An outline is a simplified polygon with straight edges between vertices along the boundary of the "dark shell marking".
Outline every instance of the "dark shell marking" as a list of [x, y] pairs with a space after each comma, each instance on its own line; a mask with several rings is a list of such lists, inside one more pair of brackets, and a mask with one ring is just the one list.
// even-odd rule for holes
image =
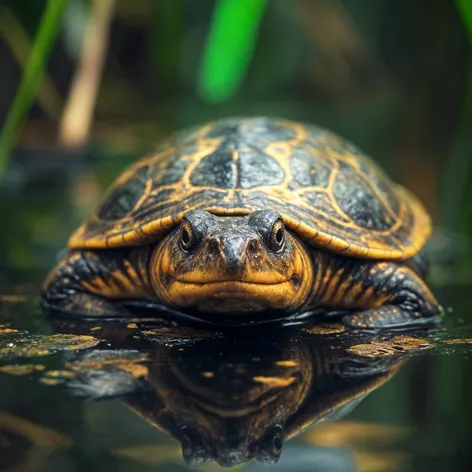
[[146, 244], [179, 223], [184, 213], [191, 209], [204, 209], [219, 215], [243, 215], [259, 209], [273, 209], [281, 214], [287, 226], [313, 245], [354, 256], [370, 258], [408, 259], [422, 248], [431, 231], [430, 219], [420, 202], [404, 188], [393, 183], [380, 168], [351, 143], [324, 129], [280, 119], [259, 118], [233, 119], [219, 121], [170, 137], [155, 155], [146, 156], [128, 168], [112, 186], [99, 210], [71, 236], [70, 248], [99, 248]]

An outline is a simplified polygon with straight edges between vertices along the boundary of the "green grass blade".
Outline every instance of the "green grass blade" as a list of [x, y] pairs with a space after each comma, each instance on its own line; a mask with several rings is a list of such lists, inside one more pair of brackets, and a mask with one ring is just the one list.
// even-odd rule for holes
[[243, 79], [251, 59], [256, 42], [259, 29], [259, 24], [264, 13], [267, 0], [220, 0], [216, 6], [205, 49], [199, 79], [199, 92], [203, 99], [210, 102], [218, 102], [226, 100], [234, 94]]
[[459, 11], [470, 41], [472, 44], [472, 0], [457, 0], [456, 2]]
[[31, 51], [16, 95], [2, 131], [0, 135], [0, 176], [4, 172], [8, 164], [10, 151], [14, 144], [22, 124], [32, 104], [38, 90], [50, 52], [61, 26], [61, 19], [63, 11], [67, 4], [67, 0], [49, 0], [41, 19], [37, 34]]
[[[454, 232], [461, 232], [461, 224], [469, 225], [471, 209], [470, 205], [463, 205], [468, 198], [471, 178], [472, 161], [470, 131], [472, 124], [472, 65], [469, 58], [469, 64], [467, 72], [467, 83], [463, 101], [462, 117], [457, 129], [454, 146], [449, 157], [442, 183], [440, 212], [439, 219], [443, 226]], [[469, 45], [472, 45], [472, 0], [456, 0], [456, 5], [465, 31], [469, 41]], [[464, 228], [470, 232], [470, 228]]]
[[[463, 24], [469, 40], [469, 44], [472, 45], [472, 0], [457, 0], [457, 5], [461, 18]], [[466, 105], [466, 112], [471, 113], [472, 111], [472, 77], [471, 73], [472, 69], [469, 68], [467, 87], [467, 93], [465, 107]]]

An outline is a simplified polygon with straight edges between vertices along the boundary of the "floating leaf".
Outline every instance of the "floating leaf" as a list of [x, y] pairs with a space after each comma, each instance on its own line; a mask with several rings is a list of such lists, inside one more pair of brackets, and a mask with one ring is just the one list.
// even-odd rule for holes
[[373, 341], [369, 343], [356, 345], [352, 346], [346, 350], [348, 353], [363, 357], [375, 358], [395, 356], [400, 354], [413, 353], [425, 350], [432, 349], [434, 345], [423, 339], [404, 336], [397, 336], [389, 340]]
[[310, 334], [314, 334], [325, 335], [332, 334], [341, 333], [345, 331], [345, 326], [340, 324], [320, 324], [322, 325], [315, 326], [308, 329], [306, 330]]
[[0, 366], [0, 372], [2, 372], [11, 375], [15, 375], [19, 376], [31, 374], [35, 372], [39, 372], [44, 370], [46, 368], [42, 365], [34, 364], [14, 364], [10, 365]]
[[13, 339], [10, 337], [5, 336], [6, 340], [0, 343], [0, 358], [21, 357], [29, 358], [49, 355], [59, 351], [73, 351], [90, 348], [99, 344], [101, 340], [91, 336], [83, 336], [64, 334], [59, 334], [47, 336], [39, 335], [21, 334]]

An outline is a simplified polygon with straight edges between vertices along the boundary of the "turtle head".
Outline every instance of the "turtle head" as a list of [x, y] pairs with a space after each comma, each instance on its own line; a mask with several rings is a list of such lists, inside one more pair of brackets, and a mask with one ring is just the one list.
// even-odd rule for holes
[[243, 313], [277, 309], [294, 311], [306, 301], [312, 277], [311, 261], [307, 250], [298, 238], [286, 229], [282, 218], [278, 213], [268, 210], [259, 210], [245, 216], [216, 216], [206, 211], [194, 210], [186, 213], [178, 227], [156, 246], [151, 263], [151, 280], [157, 296], [164, 302], [174, 306], [215, 313]]

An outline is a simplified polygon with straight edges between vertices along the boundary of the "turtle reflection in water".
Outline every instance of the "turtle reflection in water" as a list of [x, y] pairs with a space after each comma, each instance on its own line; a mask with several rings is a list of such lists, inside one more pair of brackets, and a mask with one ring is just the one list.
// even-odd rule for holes
[[[143, 418], [181, 443], [183, 457], [195, 466], [211, 459], [227, 467], [254, 460], [272, 464], [278, 461], [285, 441], [321, 420], [337, 420], [347, 414], [369, 393], [391, 378], [405, 361], [406, 355], [384, 356], [380, 358], [362, 357], [348, 354], [347, 349], [357, 343], [364, 343], [366, 339], [350, 340], [347, 335], [321, 336], [308, 335], [297, 339], [283, 338], [278, 342], [247, 339], [243, 342], [226, 338], [207, 340], [186, 344], [169, 345], [157, 342], [151, 342], [144, 362], [142, 350], [139, 357], [148, 371], [144, 378], [132, 375], [132, 370], [128, 368], [128, 383], [123, 379], [124, 371], [119, 369], [110, 370], [110, 360], [113, 356], [115, 365], [119, 366], [119, 351], [91, 351], [87, 354], [81, 353], [69, 367], [81, 375], [68, 386], [73, 390], [94, 396], [95, 385], [98, 392], [103, 393], [102, 375], [106, 379], [109, 395], [128, 392], [123, 397], [126, 404]], [[130, 351], [124, 351], [122, 361], [130, 362]]]
[[431, 219], [418, 199], [406, 189], [392, 182], [379, 167], [352, 144], [321, 128], [280, 119], [259, 118], [220, 120], [169, 138], [154, 155], [146, 156], [130, 167], [118, 178], [93, 216], [75, 231], [69, 241], [69, 253], [48, 277], [43, 289], [43, 300], [46, 307], [70, 314], [86, 316], [128, 316], [133, 304], [140, 303], [150, 307], [164, 306], [175, 314], [187, 314], [223, 323], [243, 323], [249, 316], [257, 321], [335, 309], [347, 325], [358, 328], [404, 327], [436, 321], [442, 309], [425, 283], [426, 264], [421, 251], [431, 232]]

